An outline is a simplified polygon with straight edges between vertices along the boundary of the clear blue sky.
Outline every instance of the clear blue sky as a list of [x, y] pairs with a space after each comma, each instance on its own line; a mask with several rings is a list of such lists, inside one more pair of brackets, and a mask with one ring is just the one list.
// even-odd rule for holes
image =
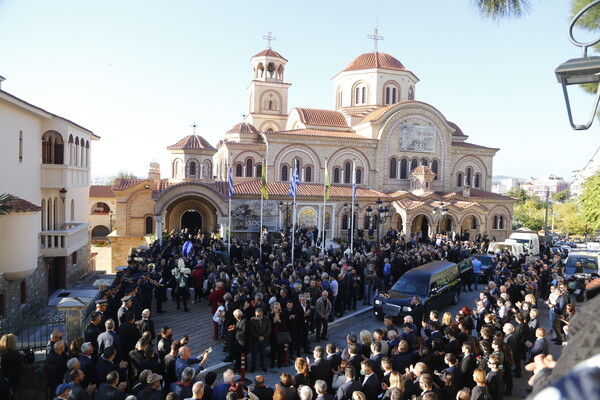
[[[190, 133], [193, 120], [199, 125], [198, 132], [214, 145], [247, 111], [247, 87], [252, 76], [250, 57], [267, 47], [262, 37], [270, 30], [277, 38], [272, 47], [289, 60], [285, 80], [291, 83], [289, 107], [333, 108], [331, 78], [359, 54], [373, 50], [368, 36], [378, 20], [379, 30], [385, 39], [379, 43], [379, 50], [393, 55], [420, 78], [415, 97], [438, 108], [448, 119], [458, 124], [474, 143], [501, 148], [495, 159], [494, 174], [528, 177], [554, 173], [570, 180], [571, 171], [585, 164], [600, 144], [598, 122], [588, 132], [571, 131], [560, 86], [553, 75], [558, 64], [580, 55], [580, 50], [567, 41], [568, 0], [537, 0], [529, 17], [497, 23], [482, 20], [468, 1], [404, 0], [372, 2], [346, 1], [259, 2], [255, 1], [162, 1], [0, 0], [0, 75], [4, 76], [3, 90], [82, 125], [103, 137], [93, 148], [92, 175], [110, 175], [124, 169], [145, 177], [149, 160], [160, 160], [164, 177], [169, 170], [167, 147]], [[578, 120], [587, 119], [593, 98], [574, 87], [573, 94]]]

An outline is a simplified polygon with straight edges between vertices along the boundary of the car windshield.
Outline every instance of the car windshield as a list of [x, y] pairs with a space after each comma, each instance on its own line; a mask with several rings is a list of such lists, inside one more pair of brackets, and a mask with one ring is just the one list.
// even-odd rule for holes
[[527, 245], [531, 242], [530, 241], [529, 239], [511, 238], [509, 239], [514, 240], [518, 243], [524, 244], [528, 244]]
[[481, 263], [484, 266], [488, 266], [492, 264], [492, 258], [490, 257], [479, 257], [478, 259]]
[[399, 279], [396, 283], [391, 290], [403, 293], [403, 294], [416, 295], [420, 295], [422, 296], [427, 294], [428, 290], [428, 286], [426, 283], [403, 279]]
[[598, 273], [598, 263], [596, 258], [590, 257], [583, 257], [569, 257], [566, 264], [567, 272], [571, 271], [575, 272], [576, 262], [581, 262], [584, 267], [586, 273]]

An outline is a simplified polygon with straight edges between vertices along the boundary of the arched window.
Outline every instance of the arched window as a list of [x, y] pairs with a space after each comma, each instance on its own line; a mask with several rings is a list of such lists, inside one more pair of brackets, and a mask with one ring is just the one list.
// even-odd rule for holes
[[21, 130], [19, 133], [19, 141], [18, 150], [19, 158], [19, 162], [22, 162], [23, 160], [23, 133]]
[[20, 284], [20, 303], [21, 305], [26, 304], [27, 300], [27, 291], [26, 282], [24, 279]]
[[411, 161], [410, 169], [411, 173], [416, 167], [417, 169], [418, 164], [418, 160], [416, 158]]
[[406, 158], [403, 158], [400, 163], [400, 179], [407, 179], [408, 175], [407, 168], [408, 170], [408, 162]]
[[288, 167], [287, 165], [283, 165], [281, 171], [281, 180], [284, 181], [288, 181]]
[[363, 87], [362, 90], [362, 104], [366, 104], [367, 102], [367, 91], [366, 87]]
[[358, 87], [356, 87], [355, 92], [355, 102], [356, 104], [360, 104], [360, 88]]
[[337, 108], [341, 108], [342, 106], [342, 91], [339, 87], [337, 93]]
[[396, 179], [397, 177], [397, 161], [396, 159], [392, 157], [390, 160], [389, 171], [389, 178], [392, 179]]
[[178, 178], [182, 176], [182, 172], [183, 164], [182, 160], [178, 159], [175, 159], [173, 163], [173, 175], [172, 173], [173, 178]]
[[333, 173], [333, 183], [339, 184], [340, 182], [340, 168], [335, 167]]
[[44, 231], [46, 230], [46, 203], [45, 199], [42, 199], [41, 204], [41, 230]]
[[480, 184], [481, 184], [480, 180], [481, 176], [478, 172], [474, 177], [474, 187], [476, 188], [480, 188]]
[[422, 158], [421, 163], [422, 165], [427, 166], [429, 165], [429, 163], [427, 159], [426, 158]]
[[[42, 163], [47, 164], [63, 164], [64, 148], [63, 140], [61, 135], [54, 131], [49, 131], [44, 133], [42, 137]], [[78, 145], [78, 138], [76, 143]]]
[[498, 224], [498, 229], [505, 229], [504, 224], [504, 219], [502, 215], [499, 217]]
[[151, 216], [147, 216], [145, 219], [145, 234], [148, 235], [153, 233], [153, 217]]
[[358, 184], [362, 184], [362, 168], [361, 170], [360, 168], [356, 170], [356, 183]]
[[457, 176], [456, 186], [458, 187], [462, 187], [463, 185], [463, 175], [462, 173], [458, 173]]
[[246, 177], [252, 177], [253, 171], [253, 161], [252, 159], [248, 159], [246, 162]]
[[477, 229], [477, 220], [474, 216], [472, 217], [471, 218], [471, 229]]
[[349, 228], [349, 218], [348, 214], [344, 214], [342, 217], [342, 230], [348, 230]]
[[268, 105], [268, 109], [271, 110], [273, 109], [273, 101], [271, 100], [269, 100]]
[[344, 166], [344, 183], [348, 184], [351, 183], [351, 176], [352, 172], [351, 168], [351, 164], [350, 162], [346, 162]]
[[256, 177], [262, 177], [262, 166], [261, 164], [257, 164], [256, 167]]
[[466, 185], [472, 186], [472, 179], [471, 181], [472, 175], [472, 168], [468, 167], [466, 170]]
[[192, 177], [196, 176], [197, 172], [197, 167], [196, 162], [191, 161], [189, 165], [189, 176]]
[[355, 88], [354, 105], [362, 105], [367, 104], [367, 88], [365, 84], [363, 83], [359, 83]]
[[433, 160], [432, 163], [431, 168], [434, 173], [435, 173], [434, 180], [438, 180], [438, 162], [437, 160]]
[[498, 223], [498, 217], [496, 214], [493, 218], [493, 229], [498, 229], [499, 224]]
[[409, 87], [408, 96], [408, 100], [414, 100], [414, 90], [413, 86], [411, 86]]
[[243, 169], [242, 164], [238, 163], [235, 170], [236, 170], [235, 175], [237, 177], [242, 177], [243, 175]]
[[312, 170], [311, 166], [306, 166], [305, 169], [305, 177], [304, 181], [309, 183], [312, 182]]
[[386, 105], [390, 104], [390, 95], [391, 89], [388, 85], [385, 90], [385, 103]]
[[397, 90], [394, 86], [394, 88], [392, 88], [392, 103], [396, 103], [397, 95]]

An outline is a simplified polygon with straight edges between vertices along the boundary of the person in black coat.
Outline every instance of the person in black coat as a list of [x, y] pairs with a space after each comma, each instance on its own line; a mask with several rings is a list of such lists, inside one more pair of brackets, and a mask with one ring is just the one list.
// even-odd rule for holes
[[372, 354], [370, 358], [374, 372], [375, 372], [380, 380], [380, 382], [383, 376], [383, 371], [381, 366], [381, 362], [385, 355], [381, 353], [381, 342], [373, 342], [371, 345], [371, 350]]
[[150, 320], [150, 309], [146, 309], [142, 311], [142, 319], [139, 328], [140, 335], [141, 335], [145, 332], [150, 332], [152, 342], [153, 341], [154, 341], [156, 337], [156, 333], [154, 323], [154, 321]]
[[274, 390], [273, 388], [265, 386], [264, 377], [260, 375], [256, 375], [254, 381], [254, 389], [251, 390], [252, 393], [257, 396], [259, 400], [270, 400], [273, 398]]
[[95, 383], [95, 363], [93, 360], [93, 353], [94, 349], [92, 344], [86, 341], [81, 347], [82, 354], [78, 355], [77, 358], [80, 363], [80, 368], [84, 373], [84, 380], [82, 383], [82, 387], [87, 387], [91, 383]]
[[59, 339], [54, 345], [53, 350], [48, 355], [46, 362], [48, 369], [48, 384], [52, 393], [54, 393], [59, 384], [63, 382], [64, 375], [67, 371], [67, 363], [68, 357], [65, 351], [65, 342]]
[[125, 387], [125, 383], [119, 384], [119, 374], [115, 371], [108, 374], [105, 378], [107, 383], [102, 383], [97, 389], [95, 393], [94, 400], [125, 400], [127, 396], [124, 392]]
[[362, 390], [362, 385], [359, 381], [355, 380], [356, 376], [356, 371], [353, 366], [347, 366], [344, 372], [345, 372], [346, 382], [338, 388], [336, 396], [336, 400], [351, 400], [354, 392]]
[[146, 370], [150, 370], [154, 373], [164, 376], [164, 369], [163, 365], [159, 362], [155, 356], [154, 347], [151, 345], [147, 345], [143, 351], [144, 355], [144, 359], [140, 362], [140, 371]]
[[464, 354], [463, 358], [460, 363], [460, 367], [462, 375], [462, 386], [472, 389], [475, 385], [473, 378], [473, 372], [477, 366], [477, 362], [476, 357], [474, 353], [473, 345], [469, 342], [465, 342], [462, 346], [462, 353]]
[[93, 347], [93, 352], [94, 362], [98, 357], [98, 342], [97, 338], [101, 333], [100, 325], [102, 320], [102, 314], [99, 312], [93, 312], [90, 317], [90, 323], [86, 327], [84, 333], [84, 338], [85, 342], [90, 342]]
[[118, 361], [122, 360], [123, 355], [121, 341], [118, 335], [114, 332], [115, 326], [114, 322], [111, 318], [105, 323], [106, 331], [100, 334], [97, 339], [98, 345], [98, 353], [102, 355], [107, 347], [112, 347], [116, 352], [116, 358]]
[[417, 336], [421, 336], [421, 330], [424, 314], [424, 307], [421, 301], [421, 297], [417, 295], [418, 296], [414, 296], [411, 302], [411, 310], [410, 314], [413, 319], [413, 323], [417, 328]]
[[122, 350], [122, 354], [128, 355], [131, 350], [135, 349], [137, 341], [140, 339], [141, 335], [139, 330], [135, 324], [135, 314], [132, 312], [128, 312], [125, 317], [125, 321], [120, 324], [119, 331], [119, 337], [121, 342]]
[[339, 370], [341, 363], [341, 355], [338, 353], [335, 345], [331, 343], [329, 343], [326, 347], [327, 356], [326, 358], [330, 363], [332, 370], [337, 372]]
[[370, 360], [364, 360], [361, 364], [361, 368], [364, 373], [364, 378], [362, 382], [362, 391], [365, 395], [367, 399], [377, 399], [378, 395], [380, 394], [382, 389], [377, 375], [373, 372], [372, 365]]
[[[349, 344], [348, 345], [348, 352], [350, 356], [347, 361], [347, 365], [352, 365], [355, 369], [355, 371], [360, 371], [362, 361], [364, 361], [364, 357], [360, 354], [357, 353], [357, 346], [355, 343], [351, 343]], [[354, 378], [358, 380], [358, 377]]]
[[121, 361], [119, 365], [115, 364], [116, 355], [116, 351], [113, 347], [109, 346], [104, 351], [102, 355], [99, 359], [96, 365], [96, 384], [98, 385], [106, 382], [107, 376], [110, 372], [115, 371], [120, 375], [120, 380], [125, 381], [126, 376], [126, 372], [127, 362]]
[[325, 358], [325, 349], [321, 346], [316, 346], [313, 352], [313, 355], [315, 359], [309, 366], [309, 373], [310, 387], [314, 386], [316, 380], [320, 379], [325, 381], [328, 387], [332, 387], [333, 375], [333, 370], [330, 361]]

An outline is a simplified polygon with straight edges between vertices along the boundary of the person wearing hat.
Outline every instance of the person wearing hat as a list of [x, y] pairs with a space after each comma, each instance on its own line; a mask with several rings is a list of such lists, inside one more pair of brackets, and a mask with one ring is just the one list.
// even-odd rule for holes
[[68, 399], [71, 391], [73, 387], [73, 383], [63, 383], [59, 385], [58, 386], [55, 391], [56, 397], [53, 399], [56, 400]]
[[163, 398], [162, 392], [160, 390], [160, 382], [163, 377], [155, 373], [153, 373], [148, 377], [147, 381], [147, 385], [143, 391], [139, 394], [138, 399], [149, 400], [162, 400]]
[[117, 315], [118, 319], [118, 325], [120, 325], [125, 322], [125, 316], [132, 306], [132, 296], [130, 295], [125, 295], [121, 300], [122, 305], [121, 306], [118, 311]]
[[97, 360], [98, 352], [98, 343], [97, 339], [101, 333], [100, 327], [102, 316], [100, 312], [96, 311], [91, 314], [90, 319], [90, 323], [86, 327], [84, 333], [84, 341], [92, 343], [93, 349], [93, 357], [94, 361]]
[[104, 331], [105, 330], [104, 325], [104, 324], [108, 318], [107, 311], [106, 313], [108, 306], [108, 299], [107, 301], [108, 293], [108, 289], [107, 291], [103, 293], [101, 298], [95, 301], [96, 305], [96, 312], [100, 314], [101, 320], [98, 326], [100, 333]]

